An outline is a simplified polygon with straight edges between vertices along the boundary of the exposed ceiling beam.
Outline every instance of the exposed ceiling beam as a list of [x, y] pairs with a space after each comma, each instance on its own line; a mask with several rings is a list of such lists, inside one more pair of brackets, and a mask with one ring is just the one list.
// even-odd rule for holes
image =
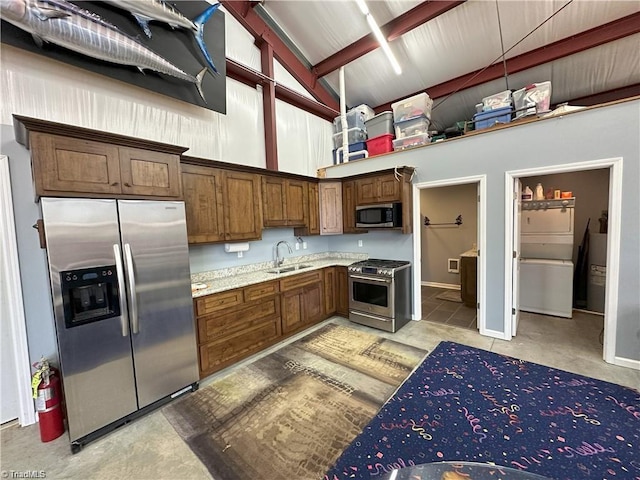
[[[552, 43], [506, 60], [507, 73], [512, 74], [574, 54], [616, 40], [635, 34], [640, 33], [640, 12], [638, 12]], [[492, 65], [485, 70], [478, 70], [414, 93], [415, 94], [426, 91], [432, 99], [441, 98], [460, 90], [476, 86], [500, 78], [504, 76], [504, 64], [500, 62]], [[378, 112], [392, 109], [390, 104], [402, 99], [397, 99], [373, 109]], [[402, 98], [406, 98], [414, 94], [408, 94]]]
[[[381, 30], [389, 42], [465, 2], [466, 0], [433, 0], [424, 2], [382, 26]], [[366, 54], [381, 47], [372, 33], [363, 37], [315, 65], [311, 69], [316, 75], [318, 79], [332, 72]]]
[[251, 7], [256, 2], [222, 0], [223, 6], [240, 22], [242, 26], [254, 36], [258, 42], [263, 41], [269, 43], [273, 48], [273, 55], [289, 72], [302, 85], [320, 102], [335, 110], [340, 109], [337, 101], [317, 80], [314, 74], [301, 62], [278, 36], [257, 14]]
[[[281, 84], [276, 84], [275, 88], [276, 98], [319, 117], [329, 121], [333, 121], [335, 117], [339, 115], [339, 111], [331, 108], [310, 98], [306, 97], [295, 91]], [[265, 85], [273, 80], [262, 73], [252, 69], [231, 59], [227, 58], [226, 63], [226, 72], [228, 77], [247, 85], [253, 87], [257, 85]]]
[[569, 100], [568, 103], [572, 105], [585, 106], [590, 106], [620, 100], [631, 97], [640, 96], [640, 84], [635, 84], [590, 95]]

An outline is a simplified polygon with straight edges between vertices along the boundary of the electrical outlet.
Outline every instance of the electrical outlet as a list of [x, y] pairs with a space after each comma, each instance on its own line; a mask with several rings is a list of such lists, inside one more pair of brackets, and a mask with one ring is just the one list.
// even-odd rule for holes
[[302, 243], [303, 249], [307, 249], [307, 242], [305, 241]]
[[300, 249], [300, 245], [297, 241], [295, 244], [295, 250], [299, 250]]
[[237, 254], [238, 258], [242, 258], [243, 257], [243, 253], [242, 251], [238, 251]]
[[358, 247], [363, 247], [363, 242], [362, 240], [358, 240]]

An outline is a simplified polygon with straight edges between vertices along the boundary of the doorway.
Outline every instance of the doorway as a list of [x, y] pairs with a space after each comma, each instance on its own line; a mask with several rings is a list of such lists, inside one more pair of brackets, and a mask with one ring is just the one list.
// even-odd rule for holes
[[[419, 320], [423, 318], [422, 297], [423, 274], [432, 275], [431, 287], [443, 287], [453, 290], [460, 288], [460, 254], [476, 249], [476, 256], [473, 260], [477, 271], [475, 276], [476, 316], [477, 327], [481, 334], [490, 335], [486, 330], [485, 280], [486, 276], [485, 258], [480, 254], [486, 238], [486, 176], [477, 176], [414, 184], [413, 199], [413, 250], [414, 254], [413, 283], [413, 320]], [[421, 201], [424, 197], [423, 193], [426, 189], [433, 202], [433, 194], [437, 189], [442, 195], [443, 202], [456, 203], [451, 201], [451, 195], [464, 192], [473, 204], [460, 207], [475, 210], [473, 215], [467, 215], [469, 224], [475, 223], [474, 233], [469, 237], [472, 241], [465, 241], [465, 237], [456, 234], [459, 219], [465, 224], [465, 215], [458, 211], [459, 207], [453, 206], [453, 210], [446, 204], [423, 205]], [[430, 258], [423, 245], [426, 239], [427, 229], [432, 237], [442, 243], [449, 243], [453, 241], [455, 245], [449, 253], [442, 253], [442, 258]], [[454, 242], [463, 242], [458, 245]]]
[[[620, 236], [620, 224], [615, 212], [619, 212], [621, 203], [621, 159], [607, 159], [598, 161], [593, 161], [543, 168], [506, 172], [506, 230], [505, 270], [507, 274], [505, 285], [505, 331], [507, 340], [516, 334], [518, 312], [518, 293], [520, 281], [516, 263], [511, 259], [519, 256], [518, 231], [518, 210], [512, 192], [516, 192], [521, 181], [523, 189], [528, 184], [533, 189], [538, 182], [548, 189], [556, 187], [555, 183], [568, 182], [571, 178], [575, 189], [580, 191], [572, 192], [576, 198], [574, 254], [573, 261], [577, 264], [580, 249], [584, 247], [589, 237], [585, 235], [587, 222], [590, 217], [589, 230], [600, 233], [599, 220], [604, 209], [611, 214], [608, 224], [602, 261], [606, 266], [606, 280], [595, 287], [602, 290], [603, 298], [604, 327], [603, 336], [603, 359], [609, 363], [614, 363], [617, 304], [617, 274], [619, 262], [618, 248]], [[586, 309], [586, 285], [580, 296]], [[598, 182], [606, 181], [606, 186], [597, 188]], [[575, 183], [581, 179], [585, 184]], [[553, 185], [543, 182], [550, 181]], [[590, 281], [585, 277], [584, 282]], [[582, 200], [582, 209], [579, 204]]]

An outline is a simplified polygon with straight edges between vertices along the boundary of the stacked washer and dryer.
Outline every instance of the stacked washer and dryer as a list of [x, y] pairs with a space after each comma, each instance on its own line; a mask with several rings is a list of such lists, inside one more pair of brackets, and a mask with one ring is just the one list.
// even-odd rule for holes
[[519, 309], [524, 311], [568, 318], [572, 318], [574, 265], [572, 261], [574, 241], [574, 218], [575, 198], [523, 202], [521, 211]]

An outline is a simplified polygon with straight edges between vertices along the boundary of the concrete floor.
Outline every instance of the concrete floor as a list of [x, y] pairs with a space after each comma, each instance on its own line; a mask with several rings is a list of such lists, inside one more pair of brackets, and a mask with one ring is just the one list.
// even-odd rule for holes
[[[67, 434], [49, 443], [40, 443], [38, 425], [22, 428], [16, 425], [6, 426], [0, 431], [0, 475], [4, 478], [25, 478], [25, 471], [45, 472], [47, 479], [122, 479], [126, 478], [147, 479], [208, 479], [213, 478], [170, 425], [160, 411], [156, 411], [86, 446], [76, 455], [71, 455]], [[517, 335], [511, 342], [481, 336], [473, 329], [428, 320], [412, 321], [393, 335], [351, 323], [346, 319], [334, 317], [315, 327], [334, 322], [374, 333], [431, 351], [442, 340], [452, 341], [635, 388], [640, 390], [640, 372], [607, 364], [602, 360], [602, 347], [598, 341], [603, 323], [602, 316], [578, 313], [571, 320], [523, 313]], [[281, 344], [206, 379], [202, 386], [230, 373], [239, 366], [281, 348]], [[308, 333], [311, 329], [288, 340], [286, 344]]]

